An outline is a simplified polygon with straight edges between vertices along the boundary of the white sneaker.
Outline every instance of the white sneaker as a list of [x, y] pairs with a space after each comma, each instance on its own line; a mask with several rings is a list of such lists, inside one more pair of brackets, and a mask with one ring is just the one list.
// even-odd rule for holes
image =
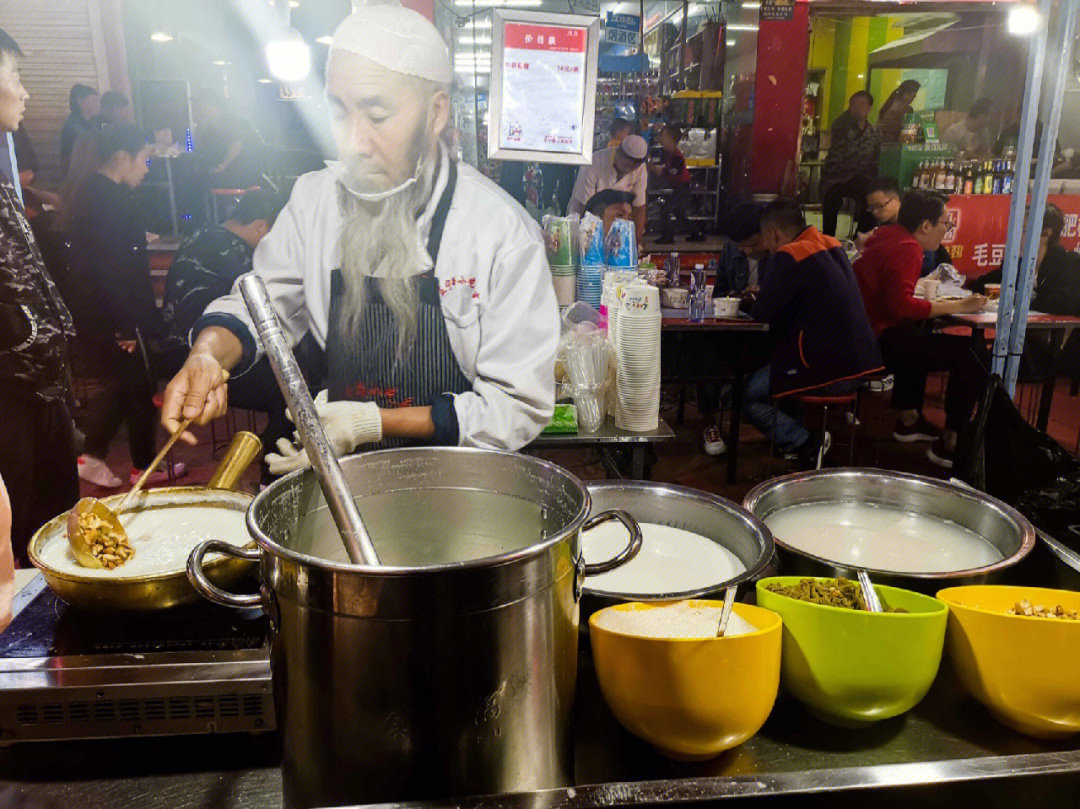
[[726, 452], [727, 448], [725, 443], [722, 438], [718, 427], [713, 424], [705, 428], [703, 438], [704, 450], [707, 455], [714, 456], [719, 456]]
[[[146, 485], [161, 485], [186, 475], [186, 465], [182, 462], [176, 462], [171, 465], [171, 470], [166, 466], [161, 466], [147, 478]], [[144, 470], [132, 468], [130, 475], [130, 484], [134, 485], [141, 476]]]
[[78, 477], [82, 480], [104, 488], [119, 488], [122, 484], [121, 479], [114, 474], [105, 462], [93, 456], [84, 454], [79, 456], [77, 460], [77, 467]]

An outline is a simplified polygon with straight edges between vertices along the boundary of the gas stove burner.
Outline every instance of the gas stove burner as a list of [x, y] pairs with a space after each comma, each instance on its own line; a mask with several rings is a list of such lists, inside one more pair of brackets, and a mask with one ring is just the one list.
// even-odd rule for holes
[[236, 611], [207, 603], [150, 613], [92, 613], [74, 609], [53, 594], [38, 575], [16, 598], [14, 620], [0, 636], [0, 741], [41, 740], [270, 730], [274, 728], [266, 621], [260, 610]]

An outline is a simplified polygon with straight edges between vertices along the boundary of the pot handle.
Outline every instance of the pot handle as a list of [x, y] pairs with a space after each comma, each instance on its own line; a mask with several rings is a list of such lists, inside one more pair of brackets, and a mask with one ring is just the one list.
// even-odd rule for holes
[[607, 572], [619, 567], [634, 558], [641, 549], [643, 539], [640, 527], [635, 519], [627, 512], [621, 509], [610, 509], [590, 518], [582, 525], [581, 532], [589, 530], [605, 522], [616, 520], [622, 523], [630, 535], [629, 543], [620, 553], [606, 561], [593, 564], [585, 564], [584, 569], [586, 576], [595, 575]]
[[260, 559], [261, 553], [258, 548], [247, 549], [218, 540], [209, 540], [198, 545], [192, 550], [187, 563], [187, 576], [194, 589], [209, 601], [228, 607], [243, 608], [262, 607], [262, 598], [259, 594], [241, 595], [230, 593], [213, 584], [207, 576], [203, 567], [203, 560], [206, 553], [214, 552], [240, 559], [255, 561]]

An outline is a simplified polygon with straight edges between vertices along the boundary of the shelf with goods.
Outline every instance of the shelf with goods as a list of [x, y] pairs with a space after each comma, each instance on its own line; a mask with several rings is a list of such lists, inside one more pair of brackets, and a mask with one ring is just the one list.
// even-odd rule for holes
[[[689, 219], [696, 222], [716, 222], [720, 208], [720, 175], [719, 135], [721, 120], [721, 91], [679, 91], [668, 100], [668, 120], [683, 129], [683, 138], [679, 144], [691, 176]], [[671, 189], [660, 187], [649, 187], [649, 198], [658, 202]], [[650, 160], [659, 160], [658, 131], [654, 131], [651, 141], [653, 145]], [[650, 219], [659, 219], [659, 206], [652, 206]]]

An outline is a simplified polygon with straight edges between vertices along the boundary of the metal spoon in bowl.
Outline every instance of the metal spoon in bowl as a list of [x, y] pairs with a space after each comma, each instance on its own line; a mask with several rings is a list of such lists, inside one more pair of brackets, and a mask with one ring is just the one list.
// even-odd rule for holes
[[868, 574], [865, 570], [861, 568], [857, 570], [857, 576], [867, 611], [880, 613], [884, 611], [878, 595], [871, 582]]
[[730, 619], [736, 595], [737, 588], [733, 586], [725, 589], [724, 596], [724, 602], [716, 636], [723, 637]]

